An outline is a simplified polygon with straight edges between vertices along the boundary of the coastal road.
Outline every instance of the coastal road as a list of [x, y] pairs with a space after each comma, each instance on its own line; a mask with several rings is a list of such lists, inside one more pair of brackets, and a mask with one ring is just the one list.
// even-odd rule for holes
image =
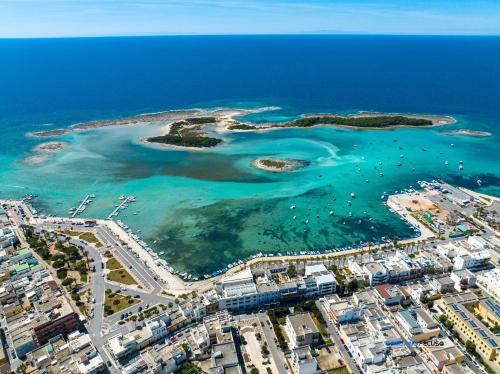
[[329, 314], [325, 310], [322, 302], [318, 300], [316, 304], [319, 310], [322, 314], [325, 321], [327, 325], [328, 331], [333, 341], [337, 347], [344, 360], [349, 368], [350, 372], [356, 374], [360, 374], [359, 368], [341, 341], [336, 328], [330, 318]]
[[125, 248], [121, 245], [120, 240], [116, 238], [105, 228], [97, 225], [94, 229], [96, 234], [105, 246], [111, 245], [120, 258], [121, 261], [145, 287], [150, 288], [154, 293], [158, 293], [164, 286], [154, 279], [155, 278], [142, 262], [137, 257], [133, 255]]

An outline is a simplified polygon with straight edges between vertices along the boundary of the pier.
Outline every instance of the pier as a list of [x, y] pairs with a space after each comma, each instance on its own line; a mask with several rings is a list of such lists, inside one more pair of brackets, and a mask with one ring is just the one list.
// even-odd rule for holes
[[135, 197], [133, 196], [121, 196], [120, 198], [121, 202], [113, 211], [112, 213], [107, 216], [108, 221], [109, 220], [116, 216], [118, 216], [119, 213], [122, 209], [127, 207], [126, 204], [130, 202], [135, 202]]
[[76, 210], [70, 210], [70, 217], [73, 218], [84, 211], [87, 205], [88, 204], [93, 201], [90, 199], [95, 197], [95, 195], [89, 194], [90, 195], [86, 195], [86, 196]]

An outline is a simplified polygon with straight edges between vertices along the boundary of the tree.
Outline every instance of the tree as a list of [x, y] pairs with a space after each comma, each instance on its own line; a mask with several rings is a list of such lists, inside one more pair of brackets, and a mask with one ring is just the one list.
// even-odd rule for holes
[[427, 295], [423, 293], [422, 292], [419, 299], [422, 304], [426, 304], [429, 301]]
[[52, 263], [53, 268], [57, 269], [61, 268], [65, 265], [65, 261], [63, 260], [58, 259], [56, 260]]
[[349, 282], [347, 287], [349, 292], [352, 293], [356, 292], [357, 291], [359, 287], [359, 283], [357, 279], [353, 279], [353, 280]]
[[63, 279], [67, 277], [67, 270], [65, 269], [61, 269], [57, 271], [57, 276], [59, 279]]
[[475, 343], [469, 340], [467, 340], [465, 344], [465, 347], [468, 352], [474, 354], [476, 350], [476, 346]]
[[427, 303], [427, 308], [429, 309], [433, 308], [434, 304], [435, 303], [431, 300], [430, 299]]
[[297, 275], [297, 271], [295, 265], [291, 264], [288, 267], [287, 271], [287, 275], [291, 278], [295, 278]]
[[250, 371], [250, 374], [259, 374], [259, 370], [257, 368], [253, 367]]
[[64, 286], [68, 286], [72, 284], [74, 281], [75, 283], [75, 279], [70, 277], [65, 278], [62, 282], [63, 287]]
[[447, 320], [447, 316], [445, 314], [441, 314], [441, 316], [440, 314], [438, 318], [439, 322], [441, 322], [443, 325]]

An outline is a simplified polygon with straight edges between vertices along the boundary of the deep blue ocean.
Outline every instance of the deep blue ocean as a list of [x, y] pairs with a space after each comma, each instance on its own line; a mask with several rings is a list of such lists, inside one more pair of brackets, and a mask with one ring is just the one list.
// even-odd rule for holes
[[214, 103], [259, 101], [280, 104], [292, 112], [316, 111], [336, 109], [442, 113], [470, 114], [486, 119], [498, 116], [500, 79], [500, 37], [423, 37], [389, 36], [195, 36], [191, 37], [143, 37], [0, 40], [0, 124], [10, 129], [46, 123], [61, 125], [90, 119]]
[[[411, 236], [410, 229], [380, 203], [380, 193], [415, 185], [416, 180], [438, 178], [500, 196], [500, 37], [332, 36], [185, 36], [181, 37], [140, 37], [0, 40], [0, 198], [20, 197], [29, 192], [40, 195], [34, 203], [43, 213], [63, 215], [87, 193], [97, 193], [96, 201], [87, 211], [91, 216], [106, 217], [121, 194], [133, 194], [138, 198], [136, 215], [124, 215], [120, 218], [141, 234], [177, 268], [199, 274], [209, 273], [226, 264], [259, 251], [272, 252], [340, 247], [388, 235]], [[48, 140], [29, 137], [25, 133], [65, 127], [78, 122], [183, 108], [280, 106], [281, 110], [250, 116], [255, 121], [281, 119], [312, 112], [352, 113], [360, 110], [371, 111], [452, 115], [459, 121], [449, 129], [465, 128], [490, 132], [492, 136], [481, 138], [449, 136], [440, 128], [424, 130], [352, 131], [327, 128], [276, 131], [263, 134], [230, 134], [223, 146], [202, 153], [151, 149], [138, 144], [145, 127], [110, 128], [72, 134], [58, 139], [68, 143], [67, 149], [38, 164], [27, 163], [35, 145]], [[305, 158], [312, 166], [300, 171], [278, 176], [254, 170], [250, 162], [259, 155]], [[345, 205], [351, 191], [358, 195], [352, 208]], [[289, 205], [297, 205], [298, 220], [292, 222]], [[401, 152], [406, 155], [402, 167], [395, 167]], [[379, 178], [378, 162], [383, 162], [385, 178]], [[332, 206], [332, 195], [339, 196], [339, 206]], [[335, 218], [328, 217], [328, 210], [335, 209]], [[459, 172], [458, 161], [464, 161], [464, 170]], [[160, 131], [152, 126], [147, 131]]]

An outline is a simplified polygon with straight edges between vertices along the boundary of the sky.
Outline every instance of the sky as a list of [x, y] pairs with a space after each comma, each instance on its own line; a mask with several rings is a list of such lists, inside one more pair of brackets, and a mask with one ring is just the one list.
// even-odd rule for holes
[[436, 35], [500, 35], [500, 0], [34, 0], [0, 0], [0, 38], [68, 37], [138, 35], [261, 34], [367, 34]]

